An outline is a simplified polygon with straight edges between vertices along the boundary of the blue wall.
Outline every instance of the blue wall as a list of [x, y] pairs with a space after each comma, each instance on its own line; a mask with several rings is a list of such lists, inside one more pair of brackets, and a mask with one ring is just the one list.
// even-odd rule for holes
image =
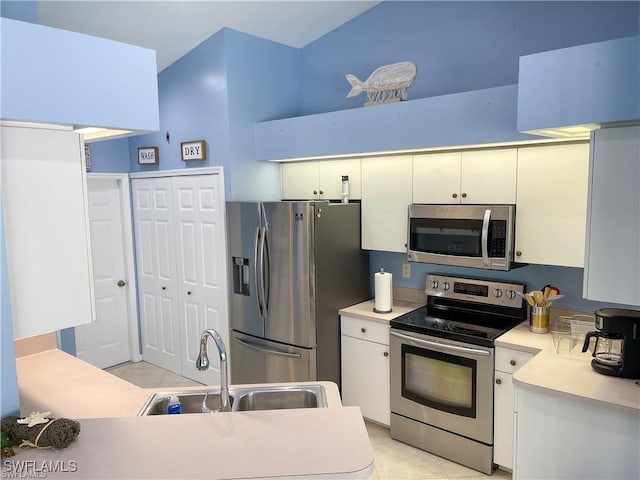
[[[438, 273], [517, 282], [526, 284], [529, 291], [539, 289], [549, 284], [557, 287], [565, 297], [553, 303], [558, 308], [588, 312], [592, 312], [598, 308], [609, 307], [626, 307], [617, 304], [589, 301], [582, 298], [583, 278], [583, 269], [564, 267], [540, 265], [528, 265], [506, 272], [418, 263], [409, 263], [411, 270], [410, 278], [402, 278], [402, 264], [407, 262], [406, 255], [398, 253], [384, 252], [371, 252], [370, 259], [371, 273], [378, 271], [382, 268], [393, 275], [393, 286], [425, 290], [425, 275], [429, 273]], [[373, 292], [373, 283], [371, 282], [371, 292]], [[630, 306], [625, 306], [632, 309], [638, 307]]]
[[231, 185], [231, 195], [227, 194], [227, 198], [238, 200], [280, 200], [280, 169], [278, 164], [255, 161], [254, 128], [257, 121], [276, 116], [295, 116], [299, 113], [300, 71], [299, 50], [228, 29], [225, 32], [226, 41], [231, 169], [230, 173]]
[[302, 49], [302, 89], [301, 114], [309, 114], [361, 107], [367, 99], [365, 94], [349, 99], [345, 98], [350, 87], [344, 75], [351, 72], [364, 81], [378, 66], [406, 60], [413, 61], [417, 67], [417, 78], [408, 93], [410, 100], [517, 83], [519, 57], [528, 54], [638, 34], [640, 30], [640, 2], [437, 2], [425, 1], [419, 2], [385, 1]]
[[0, 338], [1, 348], [0, 352], [1, 360], [1, 378], [2, 384], [0, 390], [0, 416], [2, 417], [19, 413], [19, 401], [18, 397], [16, 368], [13, 339], [12, 319], [11, 312], [7, 268], [6, 264], [5, 251], [4, 233], [2, 217], [1, 197], [0, 200]]
[[130, 168], [129, 151], [129, 142], [128, 138], [118, 138], [118, 139], [98, 141], [90, 143], [91, 168], [91, 172], [96, 173], [128, 173]]

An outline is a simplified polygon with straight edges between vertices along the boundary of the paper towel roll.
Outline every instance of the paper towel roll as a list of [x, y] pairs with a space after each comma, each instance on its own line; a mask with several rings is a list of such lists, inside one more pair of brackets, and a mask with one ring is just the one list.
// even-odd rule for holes
[[375, 281], [375, 289], [374, 312], [379, 313], [388, 313], [392, 311], [392, 274], [385, 272], [382, 268], [381, 271], [376, 273], [374, 277]]

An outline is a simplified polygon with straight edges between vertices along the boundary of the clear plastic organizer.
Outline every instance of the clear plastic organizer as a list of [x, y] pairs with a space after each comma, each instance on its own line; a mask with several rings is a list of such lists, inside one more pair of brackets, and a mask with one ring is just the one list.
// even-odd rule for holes
[[[551, 323], [551, 333], [556, 354], [572, 355], [570, 354], [582, 354], [582, 350], [587, 332], [595, 330], [595, 317], [584, 314], [579, 314], [571, 316], [557, 316]], [[594, 345], [589, 345], [589, 351], [592, 352]]]

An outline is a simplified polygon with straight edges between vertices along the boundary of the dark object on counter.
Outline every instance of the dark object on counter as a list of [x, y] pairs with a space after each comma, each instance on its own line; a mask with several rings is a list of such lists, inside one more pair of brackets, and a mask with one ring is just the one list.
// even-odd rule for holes
[[0, 446], [1, 448], [0, 453], [0, 457], [3, 458], [11, 457], [15, 455], [15, 453], [12, 448], [13, 444], [10, 439], [6, 432], [2, 431], [0, 435], [1, 435], [1, 439]]
[[27, 446], [39, 448], [51, 448], [61, 449], [66, 447], [80, 434], [80, 423], [74, 420], [66, 418], [59, 418], [51, 419], [46, 423], [38, 424], [30, 427], [26, 424], [18, 423], [21, 417], [13, 416], [9, 416], [1, 419], [1, 431], [6, 433], [13, 444], [20, 446]]
[[597, 330], [587, 333], [583, 347], [581, 352], [587, 352], [591, 338], [596, 338], [591, 365], [596, 372], [607, 375], [625, 378], [640, 379], [640, 311], [610, 308], [604, 308], [595, 311], [595, 326]]

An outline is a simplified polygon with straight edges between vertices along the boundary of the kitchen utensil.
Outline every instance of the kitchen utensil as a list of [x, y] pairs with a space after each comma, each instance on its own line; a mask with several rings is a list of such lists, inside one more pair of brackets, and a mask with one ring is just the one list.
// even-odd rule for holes
[[545, 306], [551, 306], [552, 302], [559, 299], [564, 298], [564, 295], [552, 295], [545, 300], [544, 305]]
[[535, 305], [533, 298], [528, 294], [523, 294], [523, 293], [519, 291], [515, 291], [516, 294], [522, 298], [532, 307], [536, 306]]
[[530, 292], [533, 298], [536, 305], [537, 306], [542, 306], [544, 302], [544, 296], [543, 292], [539, 290], [535, 290], [535, 291]]

